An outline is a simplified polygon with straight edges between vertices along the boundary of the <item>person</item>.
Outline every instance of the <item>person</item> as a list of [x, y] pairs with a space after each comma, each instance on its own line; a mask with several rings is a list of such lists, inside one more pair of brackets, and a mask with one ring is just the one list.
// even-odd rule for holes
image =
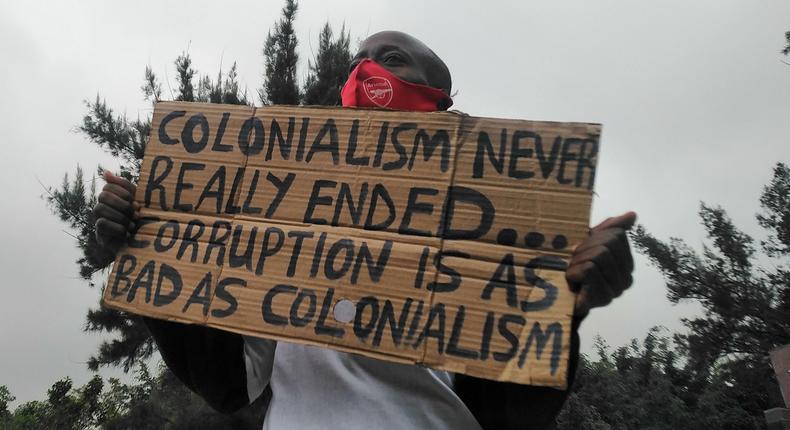
[[[480, 428], [546, 428], [551, 426], [567, 395], [567, 391], [486, 380], [417, 366], [386, 362], [333, 350], [239, 335], [206, 327], [144, 318], [165, 362], [177, 377], [219, 411], [230, 412], [251, 403], [268, 388], [272, 392], [264, 424], [265, 429], [296, 428], [341, 428], [345, 429], [394, 428], [422, 429], [433, 428], [469, 429]], [[425, 44], [404, 32], [387, 31], [374, 34], [366, 39], [353, 59], [349, 79], [342, 91], [343, 106], [376, 106], [402, 110], [447, 110], [451, 105], [451, 75], [445, 63]], [[589, 237], [574, 250], [566, 275], [569, 285], [579, 293], [572, 325], [571, 357], [569, 365], [569, 386], [572, 381], [579, 354], [578, 326], [592, 308], [605, 306], [632, 284], [633, 262], [626, 232], [634, 224], [636, 215], [629, 212], [606, 220], [591, 229]], [[137, 207], [133, 201], [135, 185], [108, 172], [95, 209], [97, 237], [108, 253], [115, 254], [133, 230]], [[367, 78], [374, 75], [386, 78], [392, 84], [378, 89], [363, 84]]]

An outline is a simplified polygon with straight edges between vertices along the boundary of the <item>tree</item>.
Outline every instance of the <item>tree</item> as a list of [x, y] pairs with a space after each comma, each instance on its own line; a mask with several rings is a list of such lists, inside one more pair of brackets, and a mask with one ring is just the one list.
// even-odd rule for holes
[[341, 29], [340, 34], [337, 38], [333, 38], [333, 32], [328, 22], [324, 26], [319, 37], [318, 51], [313, 60], [309, 62], [309, 70], [303, 90], [303, 104], [308, 105], [340, 105], [340, 93], [345, 81], [351, 61], [350, 42], [350, 34], [345, 32], [345, 26]]
[[113, 410], [113, 415], [108, 414], [102, 424], [102, 428], [109, 430], [142, 429], [192, 429], [196, 428], [225, 429], [261, 429], [266, 407], [261, 407], [260, 400], [250, 407], [229, 416], [215, 411], [201, 398], [187, 389], [163, 364], [156, 377], [152, 377], [143, 365], [138, 376], [138, 384], [130, 385], [122, 384], [116, 380], [109, 381], [111, 388], [104, 395], [102, 407], [106, 410]]
[[[67, 173], [61, 186], [56, 189], [49, 188], [47, 200], [51, 208], [73, 231], [82, 255], [77, 261], [81, 277], [94, 286], [93, 275], [107, 267], [111, 261], [107, 259], [108, 253], [100, 247], [95, 237], [95, 217], [92, 210], [96, 203], [95, 180], [85, 180], [83, 170], [78, 166], [72, 180]], [[121, 165], [121, 175], [136, 183], [151, 125], [151, 118], [129, 120], [124, 116], [116, 114], [98, 95], [94, 102], [86, 102], [88, 111], [78, 129], [88, 140], [118, 159]], [[116, 334], [115, 338], [102, 343], [97, 354], [88, 360], [89, 369], [95, 370], [102, 365], [120, 365], [127, 371], [137, 363], [151, 356], [155, 348], [153, 341], [140, 319], [119, 311], [100, 307], [88, 311], [84, 330], [91, 332], [106, 332]], [[221, 69], [215, 82], [205, 75], [195, 87], [195, 74], [189, 53], [184, 53], [175, 60], [178, 91], [174, 98], [183, 101], [194, 101], [214, 103], [248, 104], [247, 96], [239, 90], [235, 62], [224, 77]], [[146, 66], [144, 83], [142, 90], [145, 99], [155, 103], [161, 98], [161, 85], [150, 68]], [[98, 176], [103, 171], [100, 166]]]
[[9, 408], [8, 410], [9, 403], [14, 402], [15, 398], [10, 392], [6, 386], [2, 385], [0, 388], [0, 424], [7, 422], [11, 415]]
[[[94, 287], [94, 275], [109, 266], [108, 253], [99, 246], [95, 237], [95, 217], [92, 210], [96, 203], [95, 180], [86, 179], [83, 170], [78, 166], [74, 175], [66, 175], [60, 188], [49, 188], [47, 200], [54, 213], [70, 227], [82, 255], [77, 261], [80, 276]], [[132, 119], [116, 114], [98, 94], [94, 101], [85, 103], [88, 111], [78, 129], [88, 140], [120, 161], [121, 176], [136, 183], [151, 125], [151, 117]], [[104, 365], [120, 365], [127, 372], [137, 363], [151, 356], [155, 349], [152, 339], [140, 319], [119, 311], [98, 307], [88, 311], [84, 330], [90, 332], [107, 332], [115, 335], [113, 339], [102, 343], [97, 354], [88, 360], [89, 369], [95, 370]], [[297, 104], [299, 100], [295, 74], [298, 57], [295, 51], [297, 43], [293, 25], [297, 8], [296, 1], [287, 0], [283, 11], [283, 16], [269, 35], [264, 52], [266, 59], [266, 77], [261, 94], [267, 102]], [[200, 76], [193, 66], [190, 55], [186, 50], [176, 60], [176, 93], [171, 95], [174, 100], [195, 102], [237, 104], [250, 104], [246, 91], [240, 90], [236, 62], [224, 74], [221, 67], [214, 80], [207, 75]], [[311, 104], [337, 104], [340, 84], [345, 78], [350, 60], [349, 47], [350, 34], [343, 30], [337, 39], [332, 39], [332, 31], [328, 23], [322, 32], [319, 51], [308, 79]], [[162, 98], [162, 85], [150, 67], [146, 67], [141, 90], [145, 100], [155, 103]], [[97, 176], [101, 176], [103, 168], [99, 167]]]
[[5, 386], [0, 386], [0, 416], [0, 430], [40, 429], [74, 429], [99, 428], [107, 430], [124, 430], [165, 429], [174, 430], [200, 428], [223, 429], [261, 429], [265, 409], [258, 402], [252, 407], [229, 416], [214, 411], [199, 397], [185, 388], [163, 365], [156, 376], [152, 376], [145, 365], [140, 365], [136, 382], [131, 384], [123, 384], [118, 379], [110, 378], [107, 385], [97, 374], [82, 387], [76, 388], [68, 377], [54, 383], [48, 391], [47, 400], [27, 402], [17, 407], [12, 414], [1, 402], [11, 402], [13, 398]]
[[[94, 427], [100, 423], [100, 406], [99, 397], [103, 388], [103, 380], [97, 375], [82, 387], [75, 389], [70, 378], [64, 378], [54, 383], [48, 391], [46, 401], [34, 401], [25, 403], [17, 407], [13, 413], [0, 416], [0, 429], [49, 429], [78, 430]], [[1, 387], [0, 392], [4, 390], [8, 398], [13, 399], [6, 387]]]
[[263, 54], [265, 61], [265, 68], [264, 83], [259, 93], [260, 99], [264, 105], [281, 104], [297, 105], [300, 101], [300, 94], [296, 74], [298, 59], [298, 55], [296, 51], [297, 41], [294, 29], [294, 23], [298, 5], [296, 0], [287, 0], [282, 10], [282, 18], [274, 25], [274, 31], [269, 31], [263, 50]]
[[703, 387], [695, 386], [671, 339], [659, 328], [652, 328], [641, 342], [634, 341], [611, 352], [609, 348], [600, 338], [596, 341], [598, 361], [592, 361], [583, 357], [580, 363], [574, 388], [557, 420], [557, 430], [584, 429], [615, 430], [646, 429], [661, 430], [687, 429], [692, 430], [722, 429], [735, 430], [761, 429], [765, 426], [763, 418], [751, 415], [738, 401], [731, 391], [723, 390], [724, 382], [716, 372]]
[[[764, 189], [760, 199], [761, 211], [757, 216], [758, 224], [766, 230], [767, 238], [757, 247], [751, 237], [736, 228], [723, 209], [702, 203], [699, 214], [710, 241], [699, 254], [677, 237], [664, 242], [650, 235], [642, 225], [632, 234], [636, 248], [647, 256], [662, 273], [667, 282], [670, 302], [695, 302], [703, 308], [702, 316], [683, 320], [689, 332], [676, 336], [697, 384], [705, 385], [715, 373], [723, 379], [722, 392], [732, 397], [753, 416], [762, 416], [762, 411], [781, 404], [778, 386], [766, 356], [770, 350], [790, 342], [790, 267], [786, 264], [790, 252], [790, 168], [780, 162], [775, 168], [772, 180]], [[758, 266], [758, 262], [773, 259], [770, 266]]]
[[[95, 287], [94, 275], [109, 266], [108, 252], [100, 247], [95, 236], [95, 217], [92, 210], [96, 203], [96, 178], [87, 178], [82, 168], [78, 166], [74, 175], [65, 174], [61, 187], [47, 188], [47, 202], [52, 211], [69, 226], [82, 254], [77, 261], [80, 275], [91, 287]], [[120, 175], [133, 182], [137, 181], [145, 148], [151, 129], [151, 116], [132, 120], [116, 113], [98, 94], [94, 101], [86, 101], [87, 112], [77, 130], [90, 141], [120, 161]], [[120, 366], [127, 372], [142, 363], [154, 353], [156, 346], [141, 319], [133, 315], [101, 307], [88, 310], [84, 330], [88, 332], [105, 332], [112, 335], [88, 361], [89, 369], [96, 370], [101, 366]], [[295, 1], [287, 0], [280, 20], [267, 38], [264, 50], [266, 73], [260, 96], [265, 103], [299, 104], [300, 95], [296, 80], [297, 42], [293, 27], [297, 6]], [[247, 91], [240, 88], [236, 62], [224, 74], [221, 66], [215, 78], [198, 74], [187, 50], [176, 59], [176, 93], [170, 93], [171, 99], [181, 101], [249, 105]], [[310, 89], [314, 97], [321, 97], [324, 88], [334, 91], [346, 76], [350, 35], [343, 30], [337, 40], [332, 39], [332, 31], [328, 24], [324, 27], [330, 51], [319, 51], [315, 67], [311, 67]], [[146, 66], [141, 90], [145, 100], [155, 103], [162, 99], [162, 85], [151, 68]], [[19, 411], [19, 419], [30, 419], [33, 427], [48, 407], [40, 402], [31, 402]], [[148, 398], [135, 387], [135, 391], [111, 379], [109, 395], [119, 398]], [[120, 416], [127, 403], [102, 402], [104, 421]], [[335, 104], [338, 97], [330, 94], [312, 103]], [[181, 391], [169, 394], [186, 400], [184, 388], [179, 386]], [[250, 406], [249, 410], [266, 410], [259, 404]], [[132, 409], [146, 415], [146, 408]], [[103, 169], [99, 166], [96, 176], [101, 176]], [[176, 383], [162, 386], [175, 389]], [[160, 395], [166, 397], [164, 390]]]

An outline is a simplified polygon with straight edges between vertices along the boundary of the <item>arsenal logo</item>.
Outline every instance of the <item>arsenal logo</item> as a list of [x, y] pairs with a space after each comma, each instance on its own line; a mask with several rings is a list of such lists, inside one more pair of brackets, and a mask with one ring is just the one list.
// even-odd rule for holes
[[389, 80], [382, 77], [374, 76], [368, 78], [363, 81], [363, 85], [364, 91], [369, 100], [380, 107], [387, 107], [393, 99], [393, 89]]

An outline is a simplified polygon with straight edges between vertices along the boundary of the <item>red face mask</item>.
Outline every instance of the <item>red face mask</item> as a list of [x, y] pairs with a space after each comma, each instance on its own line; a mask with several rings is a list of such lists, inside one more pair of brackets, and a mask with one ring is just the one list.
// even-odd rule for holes
[[407, 82], [399, 78], [372, 60], [364, 59], [352, 71], [341, 92], [342, 106], [347, 107], [360, 107], [385, 108], [394, 110], [430, 112], [439, 110], [440, 103], [443, 109], [449, 108], [453, 103], [451, 98], [441, 90], [424, 85]]

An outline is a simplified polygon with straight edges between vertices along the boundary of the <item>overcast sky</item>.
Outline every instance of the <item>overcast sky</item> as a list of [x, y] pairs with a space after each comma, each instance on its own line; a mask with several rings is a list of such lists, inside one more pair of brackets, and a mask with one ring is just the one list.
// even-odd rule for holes
[[[300, 44], [302, 78], [322, 24], [328, 20], [337, 28], [345, 22], [355, 41], [383, 29], [408, 31], [433, 48], [449, 64], [457, 94], [454, 107], [474, 115], [539, 120], [599, 122], [604, 124], [592, 222], [633, 209], [651, 232], [660, 237], [680, 236], [699, 248], [705, 238], [696, 216], [700, 200], [725, 207], [738, 226], [759, 237], [760, 231], [754, 219], [759, 194], [777, 161], [790, 162], [790, 66], [781, 63], [784, 32], [790, 30], [789, 1], [512, 1], [337, 1], [301, 0], [296, 27]], [[255, 95], [264, 67], [260, 51], [269, 27], [278, 18], [281, 1], [237, 2], [90, 1], [60, 2], [0, 0], [0, 128], [3, 134], [0, 177], [5, 202], [0, 213], [0, 270], [4, 276], [0, 298], [0, 385], [7, 385], [20, 401], [44, 398], [47, 387], [65, 375], [82, 384], [91, 376], [84, 364], [101, 339], [81, 331], [87, 308], [98, 303], [99, 293], [77, 277], [75, 241], [46, 207], [41, 184], [56, 185], [79, 164], [92, 174], [99, 163], [112, 168], [118, 165], [73, 130], [86, 111], [82, 101], [100, 94], [111, 106], [133, 118], [151, 114], [139, 91], [146, 64], [174, 87], [174, 59], [187, 48], [198, 71], [212, 75], [237, 60], [242, 85]], [[589, 351], [595, 334], [600, 333], [611, 345], [620, 345], [658, 325], [681, 331], [680, 317], [694, 315], [696, 307], [669, 305], [661, 276], [638, 255], [634, 287], [613, 305], [593, 312], [582, 328], [583, 350]]]

